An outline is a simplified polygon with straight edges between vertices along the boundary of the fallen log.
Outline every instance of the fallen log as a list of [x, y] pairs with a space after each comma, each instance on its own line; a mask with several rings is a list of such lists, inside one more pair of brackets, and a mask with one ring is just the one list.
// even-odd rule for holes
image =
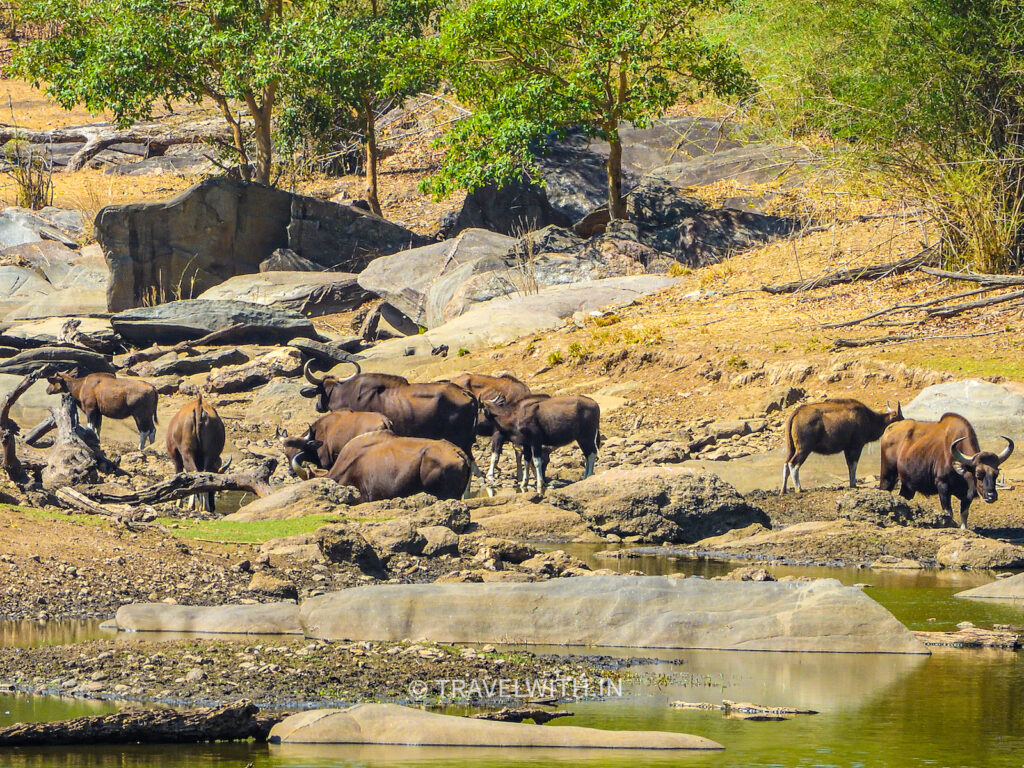
[[866, 280], [875, 280], [890, 276], [914, 271], [921, 268], [935, 257], [935, 246], [930, 246], [917, 254], [893, 263], [868, 266], [835, 271], [806, 280], [802, 280], [773, 286], [765, 285], [760, 290], [774, 295], [791, 293]]
[[47, 464], [42, 473], [42, 484], [45, 489], [53, 491], [66, 486], [97, 482], [98, 473], [107, 474], [118, 472], [117, 465], [107, 458], [94, 431], [80, 425], [77, 404], [71, 395], [65, 392], [61, 397], [60, 405], [50, 411], [57, 433], [53, 446], [47, 453]]
[[23, 393], [28, 389], [40, 378], [50, 373], [50, 369], [45, 366], [28, 373], [4, 398], [0, 406], [0, 450], [2, 450], [2, 465], [9, 478], [17, 485], [22, 488], [33, 481], [22, 462], [17, 456], [16, 447], [16, 437], [20, 431], [19, 425], [10, 418], [10, 410]]
[[886, 315], [898, 312], [903, 312], [926, 308], [939, 304], [976, 295], [998, 289], [997, 285], [976, 289], [949, 296], [929, 300], [924, 302], [905, 304], [895, 304], [861, 317], [851, 320], [834, 323], [825, 324], [820, 327], [827, 329], [853, 326]]
[[259, 716], [259, 709], [250, 701], [241, 701], [228, 705], [180, 711], [168, 708], [124, 711], [106, 715], [82, 717], [70, 720], [35, 723], [19, 723], [0, 729], [0, 746], [16, 747], [91, 744], [160, 743], [192, 743], [256, 739], [265, 741], [272, 726], [284, 718], [273, 716]]
[[98, 488], [92, 488], [87, 485], [80, 485], [76, 489], [92, 501], [101, 504], [156, 504], [186, 498], [195, 494], [226, 491], [249, 491], [262, 498], [274, 492], [268, 481], [270, 475], [277, 466], [277, 461], [270, 457], [257, 472], [221, 474], [206, 472], [189, 472], [180, 474], [142, 490], [124, 493], [114, 493]]
[[908, 343], [917, 341], [974, 338], [998, 334], [1007, 332], [1005, 328], [986, 332], [976, 333], [945, 335], [909, 336], [911, 335], [874, 337], [865, 339], [848, 339], [840, 338], [833, 341], [833, 349], [850, 348], [856, 348], [879, 345]]
[[974, 282], [990, 286], [1013, 286], [1024, 285], [1024, 276], [1006, 275], [1000, 275], [985, 273], [967, 273], [955, 272], [929, 267], [922, 267], [921, 271], [929, 275], [949, 279]]
[[155, 345], [145, 349], [130, 353], [124, 360], [120, 361], [120, 368], [128, 368], [141, 362], [150, 362], [169, 353], [193, 352], [196, 347], [213, 345], [217, 341], [230, 335], [243, 328], [244, 324], [237, 324], [214, 331], [194, 340], [188, 340], [180, 342], [170, 347], [159, 347]]
[[46, 418], [38, 424], [25, 436], [24, 440], [27, 445], [34, 446], [40, 439], [51, 431], [56, 428], [56, 422], [52, 414], [48, 414]]
[[948, 318], [964, 312], [1014, 300], [1024, 298], [1024, 290], [1021, 290], [997, 296], [959, 304], [950, 306], [938, 307], [926, 310], [926, 314], [932, 317]]

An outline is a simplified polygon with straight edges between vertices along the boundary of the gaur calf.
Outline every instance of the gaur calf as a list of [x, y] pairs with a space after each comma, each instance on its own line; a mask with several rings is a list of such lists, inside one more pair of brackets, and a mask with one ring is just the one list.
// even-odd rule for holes
[[[230, 464], [230, 459], [223, 466], [221, 456], [226, 442], [225, 425], [213, 405], [204, 401], [201, 394], [181, 408], [172, 419], [168, 427], [166, 438], [167, 451], [174, 466], [175, 473], [200, 471], [217, 473], [225, 471]], [[197, 503], [200, 509], [207, 512], [214, 512], [214, 492], [193, 495], [190, 499], [190, 507]]]
[[[469, 484], [471, 470], [469, 458], [464, 451], [448, 441], [397, 436], [388, 431], [374, 431], [354, 437], [342, 450], [326, 476], [341, 484], [355, 487], [364, 502], [410, 496], [423, 491], [439, 499], [456, 499], [463, 496]], [[301, 478], [307, 479], [312, 475], [302, 464], [307, 461], [313, 463], [321, 441], [308, 441], [306, 450], [291, 457], [292, 470]]]
[[331, 469], [341, 451], [350, 440], [359, 435], [375, 431], [391, 430], [391, 422], [386, 416], [373, 412], [355, 411], [344, 409], [326, 414], [312, 423], [302, 437], [289, 437], [286, 432], [278, 433], [290, 466], [291, 458], [302, 451], [309, 457], [308, 446], [309, 441], [318, 441], [320, 445], [315, 454], [316, 459], [315, 464], [322, 469]]
[[885, 432], [881, 446], [880, 489], [890, 491], [895, 488], [896, 480], [900, 481], [899, 495], [909, 500], [917, 493], [927, 496], [938, 495], [942, 511], [952, 520], [952, 497], [960, 500], [961, 529], [967, 529], [969, 509], [974, 498], [979, 496], [988, 504], [998, 499], [996, 483], [1000, 467], [1014, 451], [1014, 442], [1008, 437], [1002, 436], [1008, 445], [998, 454], [982, 451], [974, 428], [963, 416], [947, 412], [936, 422], [905, 420]]
[[[507, 403], [514, 403], [532, 394], [528, 386], [510, 374], [504, 373], [496, 376], [472, 373], [463, 373], [451, 379], [452, 383], [469, 391], [478, 399], [484, 391], [490, 390], [503, 396]], [[493, 484], [497, 465], [506, 442], [505, 435], [494, 426], [493, 422], [485, 418], [480, 418], [477, 423], [476, 432], [477, 436], [491, 437], [491, 457], [486, 479], [489, 484]], [[516, 470], [517, 482], [522, 482], [523, 465], [521, 452], [515, 448]]]
[[506, 438], [522, 450], [526, 466], [521, 482], [521, 489], [525, 491], [528, 484], [528, 471], [531, 464], [535, 475], [537, 492], [542, 494], [544, 490], [544, 446], [559, 447], [576, 442], [585, 457], [584, 479], [593, 474], [599, 445], [600, 408], [597, 402], [585, 396], [562, 396], [532, 395], [510, 404], [501, 394], [487, 390], [480, 399], [485, 415]]
[[786, 424], [785, 435], [787, 453], [784, 466], [781, 494], [786, 494], [789, 477], [792, 478], [797, 491], [802, 491], [799, 476], [800, 468], [811, 453], [830, 455], [844, 452], [849, 474], [849, 487], [856, 488], [856, 469], [865, 445], [880, 439], [888, 426], [903, 419], [901, 408], [898, 403], [896, 411], [876, 412], [859, 401], [852, 399], [834, 399], [799, 406], [791, 415]]
[[107, 373], [95, 373], [77, 377], [77, 369], [69, 373], [60, 372], [48, 378], [47, 394], [70, 393], [85, 415], [88, 422], [99, 437], [103, 417], [118, 419], [134, 418], [139, 434], [139, 451], [148, 443], [155, 443], [158, 395], [156, 389], [148, 382], [137, 379], [119, 378]]

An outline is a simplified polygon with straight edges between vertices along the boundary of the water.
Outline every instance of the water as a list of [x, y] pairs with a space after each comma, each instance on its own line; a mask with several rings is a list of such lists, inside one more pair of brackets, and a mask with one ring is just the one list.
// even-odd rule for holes
[[[576, 714], [548, 726], [578, 725], [620, 729], [674, 730], [710, 737], [727, 747], [723, 752], [696, 754], [560, 750], [523, 750], [248, 744], [50, 748], [0, 751], [0, 766], [15, 768], [162, 768], [183, 767], [240, 768], [252, 762], [255, 768], [304, 768], [398, 766], [497, 768], [507, 766], [669, 766], [797, 768], [977, 767], [1020, 768], [1024, 763], [1024, 653], [938, 649], [930, 656], [762, 653], [701, 651], [659, 651], [643, 655], [682, 662], [638, 667], [662, 681], [624, 685], [623, 697], [564, 705]], [[992, 575], [932, 570], [908, 572], [771, 566], [773, 573], [837, 578], [845, 584], [872, 583], [868, 593], [914, 629], [948, 629], [965, 618], [983, 626], [1001, 622], [1024, 627], [1024, 609], [953, 599], [951, 594], [989, 581]], [[563, 548], [597, 566], [654, 573], [688, 572], [708, 577], [729, 571], [736, 565], [660, 554], [620, 560], [593, 557], [604, 546], [572, 545]], [[0, 725], [17, 720], [46, 720], [114, 710], [116, 704], [44, 697], [0, 696]], [[777, 723], [727, 719], [719, 712], [670, 709], [671, 700], [719, 702], [724, 699], [816, 709], [821, 712]], [[95, 622], [60, 623], [56, 628], [21, 621], [17, 628], [0, 624], [0, 637], [8, 644], [33, 644], [91, 639], [104, 635]]]

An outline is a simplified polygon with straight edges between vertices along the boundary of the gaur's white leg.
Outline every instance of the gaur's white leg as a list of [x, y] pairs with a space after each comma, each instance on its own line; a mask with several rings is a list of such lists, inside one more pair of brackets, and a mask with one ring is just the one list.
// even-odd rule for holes
[[782, 486], [781, 485], [780, 495], [784, 495], [787, 491], [787, 488], [789, 477], [790, 468], [788, 462], [784, 463], [783, 471]]
[[542, 495], [544, 491], [543, 468], [543, 457], [539, 455], [535, 455], [533, 461], [536, 478], [536, 486], [538, 494]]
[[519, 485], [521, 493], [529, 490], [530, 479], [530, 475], [533, 470], [533, 464], [530, 462], [523, 462], [521, 455], [517, 454], [517, 458], [521, 466], [521, 472], [516, 473], [520, 475]]
[[495, 476], [496, 467], [499, 459], [499, 452], [492, 451], [489, 469], [487, 475], [487, 484], [493, 484]]
[[598, 457], [597, 453], [591, 453], [586, 458], [585, 470], [583, 478], [585, 479], [594, 474], [596, 462]]
[[799, 477], [800, 466], [792, 466], [791, 464], [790, 470], [793, 481], [797, 492], [802, 492], [802, 488]]

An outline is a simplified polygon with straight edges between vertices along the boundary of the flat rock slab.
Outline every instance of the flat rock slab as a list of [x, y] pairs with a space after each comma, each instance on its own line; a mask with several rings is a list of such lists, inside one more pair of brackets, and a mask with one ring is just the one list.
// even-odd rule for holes
[[[1001, 450], [1004, 444], [997, 436], [1004, 434], [1019, 441], [1024, 438], [1024, 392], [1002, 384], [996, 384], [979, 379], [966, 379], [938, 384], [925, 388], [909, 403], [902, 406], [906, 418], [936, 422], [944, 413], [951, 412], [957, 413], [969, 420], [978, 432], [984, 450]], [[1011, 465], [1019, 465], [1023, 458], [1014, 454], [1009, 461]]]
[[325, 477], [319, 477], [298, 483], [285, 486], [264, 497], [255, 500], [243, 506], [235, 512], [224, 517], [225, 521], [246, 522], [287, 519], [318, 514], [329, 514], [339, 512], [358, 500], [358, 496], [354, 490]]
[[199, 299], [218, 300], [230, 299], [283, 308], [299, 312], [307, 316], [316, 316], [348, 311], [357, 307], [372, 296], [358, 285], [355, 274], [340, 272], [270, 271], [256, 274], [235, 276], [201, 294]]
[[359, 704], [349, 708], [312, 710], [293, 715], [273, 727], [269, 739], [271, 743], [295, 743], [376, 744], [420, 746], [577, 748], [669, 750], [715, 750], [723, 748], [720, 744], [702, 737], [679, 733], [652, 731], [614, 731], [574, 726], [551, 727], [479, 720], [428, 712], [418, 709], [391, 704]]
[[439, 642], [517, 642], [537, 644], [737, 650], [875, 653], [927, 653], [926, 649], [892, 614], [858, 589], [845, 587], [832, 578], [801, 583], [759, 582], [719, 582], [668, 577], [591, 576], [536, 583], [434, 584], [366, 586], [314, 597], [301, 605], [301, 621], [309, 637], [377, 641], [397, 641], [410, 638]]
[[117, 628], [123, 631], [212, 633], [227, 634], [303, 634], [297, 605], [289, 602], [212, 606], [187, 606], [158, 603], [134, 604], [123, 606], [118, 610], [115, 619]]
[[1020, 606], [1024, 607], [1024, 573], [1019, 573], [1008, 578], [997, 580], [991, 583], [957, 593], [953, 596], [959, 598], [1010, 600], [1021, 600]]
[[296, 337], [316, 338], [317, 334], [309, 320], [296, 312], [242, 301], [189, 299], [148, 307], [142, 307], [118, 313], [110, 319], [115, 331], [132, 343], [143, 346], [151, 344], [170, 344], [197, 339], [207, 334], [237, 325], [243, 326], [233, 333], [218, 340], [220, 344], [265, 344], [286, 343]]

